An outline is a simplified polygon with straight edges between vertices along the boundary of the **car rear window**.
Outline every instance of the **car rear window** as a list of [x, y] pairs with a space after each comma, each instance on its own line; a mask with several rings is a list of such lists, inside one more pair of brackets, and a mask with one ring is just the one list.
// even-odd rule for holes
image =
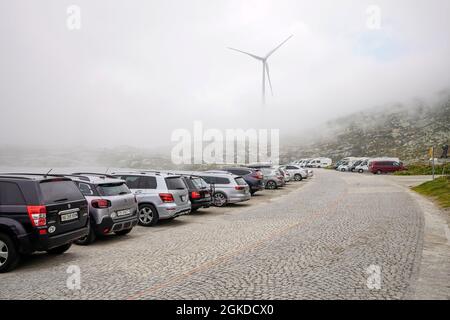
[[217, 184], [222, 184], [227, 185], [225, 184], [230, 184], [230, 180], [228, 178], [214, 177], [214, 183]]
[[203, 189], [208, 187], [207, 183], [201, 178], [192, 178], [191, 181], [194, 185], [195, 187], [199, 189]]
[[239, 178], [235, 178], [236, 183], [239, 185], [243, 185], [243, 186], [247, 185], [246, 181], [242, 178], [240, 176]]
[[131, 192], [125, 183], [111, 183], [109, 184], [102, 184], [97, 187], [98, 191], [101, 196], [114, 196], [130, 194]]
[[126, 181], [126, 185], [131, 189], [156, 189], [157, 187], [157, 182], [155, 177], [137, 176], [121, 176], [122, 179]]
[[56, 181], [52, 180], [50, 181], [44, 181], [40, 183], [40, 188], [43, 196], [43, 200], [46, 204], [50, 203], [70, 201], [74, 201], [84, 199], [84, 197], [79, 189], [73, 181], [69, 180], [60, 180]]
[[186, 189], [186, 186], [180, 177], [171, 177], [169, 178], [165, 178], [168, 190], [181, 190]]
[[18, 185], [14, 183], [6, 182], [0, 182], [0, 205], [25, 205], [25, 201], [21, 191]]
[[247, 175], [251, 173], [251, 171], [243, 169], [231, 169], [227, 170], [227, 171], [236, 175], [243, 176]]

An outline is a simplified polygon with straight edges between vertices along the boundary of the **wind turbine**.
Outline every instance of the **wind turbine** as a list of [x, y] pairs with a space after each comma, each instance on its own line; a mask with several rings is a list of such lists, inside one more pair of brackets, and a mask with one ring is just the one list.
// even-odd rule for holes
[[229, 47], [227, 48], [247, 55], [257, 60], [262, 62], [263, 67], [262, 80], [262, 102], [263, 106], [265, 105], [266, 101], [266, 73], [268, 80], [269, 84], [272, 95], [273, 95], [273, 90], [270, 76], [269, 65], [267, 61], [270, 56], [274, 53], [289, 40], [294, 36], [292, 35], [285, 40], [266, 55], [262, 57], [237, 49]]

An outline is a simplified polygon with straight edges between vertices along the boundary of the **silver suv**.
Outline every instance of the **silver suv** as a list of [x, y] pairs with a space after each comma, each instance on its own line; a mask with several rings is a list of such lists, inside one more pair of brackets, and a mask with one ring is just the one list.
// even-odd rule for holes
[[290, 165], [281, 166], [281, 168], [283, 168], [286, 170], [293, 176], [295, 181], [303, 181], [301, 180], [306, 179], [311, 176], [310, 175], [309, 170], [312, 174], [312, 170], [310, 170], [302, 168], [298, 165], [294, 165], [288, 164]]
[[263, 182], [266, 189], [276, 189], [285, 185], [284, 177], [283, 176], [279, 169], [273, 168], [274, 167], [266, 168], [268, 167], [264, 167], [260, 169], [262, 171], [263, 175]]
[[88, 202], [90, 221], [88, 235], [76, 241], [77, 244], [84, 245], [88, 245], [94, 242], [97, 237], [113, 233], [119, 235], [123, 235], [127, 234], [137, 225], [138, 219], [137, 213], [138, 209], [137, 202], [135, 197], [125, 183], [125, 181], [110, 176], [91, 174], [75, 174], [69, 176], [76, 184]]
[[187, 188], [180, 175], [176, 175], [168, 173], [153, 171], [138, 171], [134, 172], [115, 172], [111, 175], [122, 178], [135, 195], [136, 195], [139, 207], [139, 224], [143, 226], [154, 226], [159, 220], [172, 219], [181, 215], [189, 214], [191, 210], [191, 205]]
[[218, 207], [222, 207], [228, 204], [241, 202], [250, 200], [251, 196], [249, 186], [242, 177], [226, 172], [216, 171], [218, 172], [195, 172], [194, 174], [201, 177], [207, 183], [213, 186], [213, 204]]

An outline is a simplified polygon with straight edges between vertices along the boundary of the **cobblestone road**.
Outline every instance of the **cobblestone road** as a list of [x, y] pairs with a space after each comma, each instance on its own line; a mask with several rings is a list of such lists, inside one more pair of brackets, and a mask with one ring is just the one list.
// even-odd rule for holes
[[[423, 234], [423, 216], [419, 206], [407, 191], [378, 176], [339, 173], [332, 171], [318, 170], [313, 180], [292, 184], [283, 190], [265, 191], [247, 203], [223, 209], [213, 208], [169, 222], [165, 222], [154, 228], [137, 228], [127, 237], [110, 237], [87, 247], [74, 247], [62, 256], [56, 257], [40, 254], [26, 259], [16, 271], [0, 276], [0, 298], [87, 299], [341, 299], [400, 299], [406, 297], [415, 281], [422, 250]], [[71, 265], [81, 267], [81, 290], [68, 290], [66, 269]], [[366, 269], [373, 265], [381, 267], [381, 289], [368, 289]]]

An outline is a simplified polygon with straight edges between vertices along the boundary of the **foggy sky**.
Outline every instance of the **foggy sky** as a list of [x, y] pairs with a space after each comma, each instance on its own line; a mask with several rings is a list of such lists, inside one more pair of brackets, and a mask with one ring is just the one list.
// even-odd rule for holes
[[[169, 144], [172, 130], [179, 128], [192, 129], [193, 120], [201, 120], [206, 128], [280, 128], [281, 134], [312, 127], [338, 116], [379, 105], [432, 97], [439, 91], [450, 87], [450, 4], [448, 0], [416, 1], [408, 0], [384, 1], [216, 0], [154, 0], [140, 1], [94, 0], [12, 1], [0, 0], [0, 145], [67, 145], [108, 146], [124, 145], [151, 147]], [[269, 95], [266, 110], [262, 111], [260, 104], [262, 67], [256, 60], [226, 49], [231, 46], [263, 56], [292, 33], [293, 38], [269, 59], [275, 97]], [[366, 8], [373, 3], [381, 8], [381, 30], [370, 30], [366, 24]], [[81, 30], [69, 31], [66, 25], [68, 5], [78, 5], [81, 9]]]

